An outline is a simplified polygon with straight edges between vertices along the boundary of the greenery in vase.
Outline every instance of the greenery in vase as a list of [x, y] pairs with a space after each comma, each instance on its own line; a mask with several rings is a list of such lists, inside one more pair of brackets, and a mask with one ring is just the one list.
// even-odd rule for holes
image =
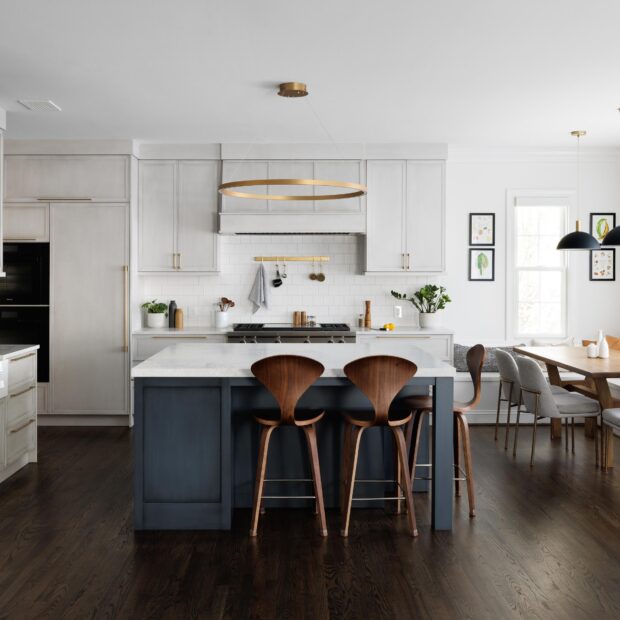
[[405, 294], [399, 293], [395, 291], [391, 291], [392, 296], [399, 300], [406, 300], [412, 303], [417, 310], [421, 313], [435, 313], [436, 311], [444, 309], [447, 303], [451, 302], [450, 298], [446, 293], [446, 287], [429, 284], [427, 284], [414, 293], [412, 297], [409, 297]]
[[149, 314], [168, 314], [168, 308], [167, 304], [156, 301], [158, 300], [153, 300], [149, 302], [145, 302], [142, 306], [142, 308], [145, 308]]

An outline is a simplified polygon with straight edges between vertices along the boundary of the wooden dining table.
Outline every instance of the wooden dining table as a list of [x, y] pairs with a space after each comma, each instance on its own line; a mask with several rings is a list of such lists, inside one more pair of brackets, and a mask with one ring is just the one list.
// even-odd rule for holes
[[[608, 382], [609, 378], [620, 378], [620, 350], [610, 350], [608, 359], [588, 358], [585, 347], [577, 346], [521, 346], [513, 348], [516, 353], [530, 357], [545, 364], [546, 366], [550, 383], [582, 394], [597, 400], [601, 406], [601, 410], [614, 407], [620, 407], [620, 400], [612, 398]], [[602, 465], [604, 470], [613, 468], [614, 464], [613, 441], [613, 433], [609, 433], [607, 438], [606, 457]], [[553, 440], [561, 437], [561, 419], [551, 419], [551, 436]], [[597, 434], [594, 426], [597, 422], [595, 418], [586, 418], [585, 427], [586, 436], [592, 437]], [[584, 380], [563, 380], [560, 374], [560, 369], [568, 370], [583, 376]]]

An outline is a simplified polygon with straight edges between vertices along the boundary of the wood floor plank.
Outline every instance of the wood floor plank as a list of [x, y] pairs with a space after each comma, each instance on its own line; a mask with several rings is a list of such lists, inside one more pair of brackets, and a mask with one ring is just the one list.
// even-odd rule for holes
[[430, 528], [430, 503], [428, 495], [415, 494], [419, 537], [413, 541], [408, 534], [407, 517], [380, 510], [354, 509], [348, 540], [339, 537], [340, 513], [328, 512], [329, 538], [318, 537], [316, 518], [310, 511], [272, 509], [262, 516], [258, 539], [248, 537], [249, 510], [236, 511], [231, 532], [134, 532], [132, 525], [132, 485], [131, 432], [127, 429], [39, 428], [39, 465], [29, 465], [0, 486], [0, 619], [166, 618], [545, 618], [619, 618], [620, 606], [620, 477], [594, 469], [594, 443], [577, 433], [576, 455], [567, 454], [558, 442], [550, 442], [545, 428], [539, 430], [535, 467], [529, 468], [529, 429], [524, 427], [516, 459], [493, 440], [493, 427], [471, 427], [478, 517], [468, 518], [466, 498], [456, 498], [454, 532], [433, 532]]

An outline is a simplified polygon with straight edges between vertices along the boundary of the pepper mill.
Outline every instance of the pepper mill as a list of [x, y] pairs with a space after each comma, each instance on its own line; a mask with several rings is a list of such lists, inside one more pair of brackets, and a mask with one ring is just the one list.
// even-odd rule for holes
[[370, 329], [372, 325], [371, 310], [371, 300], [366, 300], [365, 303], [364, 327]]
[[169, 305], [168, 314], [168, 324], [169, 328], [174, 328], [175, 326], [175, 315], [177, 307], [175, 300], [172, 300]]
[[184, 327], [184, 314], [182, 308], [177, 308], [175, 312], [175, 328], [178, 329], [183, 329]]

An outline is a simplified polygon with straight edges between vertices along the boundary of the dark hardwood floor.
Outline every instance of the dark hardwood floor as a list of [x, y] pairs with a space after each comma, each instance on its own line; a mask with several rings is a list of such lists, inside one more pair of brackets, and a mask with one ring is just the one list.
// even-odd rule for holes
[[354, 510], [349, 540], [339, 538], [339, 514], [328, 513], [329, 538], [319, 538], [314, 516], [303, 511], [272, 510], [262, 517], [257, 541], [248, 536], [250, 511], [238, 511], [232, 532], [133, 532], [130, 430], [45, 428], [39, 430], [39, 465], [30, 465], [0, 486], [0, 618], [8, 618], [364, 618], [620, 618], [620, 470], [605, 476], [594, 468], [594, 445], [578, 431], [575, 457], [564, 452], [563, 443], [549, 441], [548, 428], [539, 429], [536, 465], [532, 471], [528, 466], [530, 429], [522, 430], [520, 452], [515, 462], [494, 440], [491, 427], [472, 428], [478, 506], [476, 519], [468, 519], [466, 496], [457, 500], [454, 532], [430, 532], [429, 503], [426, 495], [415, 494], [420, 538], [408, 537], [406, 516], [388, 515], [381, 510]]

